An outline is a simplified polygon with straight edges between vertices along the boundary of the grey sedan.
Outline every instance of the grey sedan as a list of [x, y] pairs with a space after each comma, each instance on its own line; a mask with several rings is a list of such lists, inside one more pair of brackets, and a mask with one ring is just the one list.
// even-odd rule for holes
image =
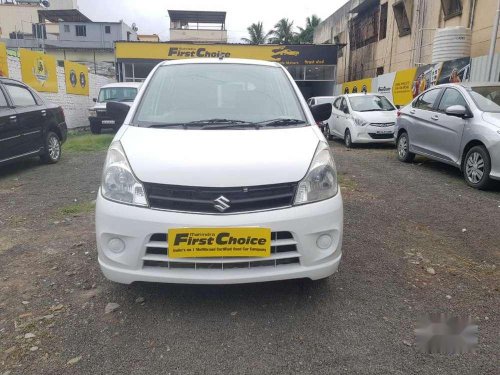
[[496, 83], [478, 84], [462, 84], [443, 84], [432, 88], [415, 98], [413, 102], [399, 111], [396, 123], [395, 136], [399, 160], [406, 162], [412, 162], [416, 154], [420, 155], [455, 166], [461, 169], [467, 184], [475, 188], [486, 189], [492, 180], [500, 180], [500, 84]]

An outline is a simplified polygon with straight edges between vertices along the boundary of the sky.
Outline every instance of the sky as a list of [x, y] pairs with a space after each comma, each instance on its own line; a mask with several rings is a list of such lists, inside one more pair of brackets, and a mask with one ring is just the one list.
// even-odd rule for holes
[[168, 40], [169, 19], [167, 10], [196, 10], [227, 11], [226, 28], [228, 32], [228, 42], [233, 43], [241, 42], [241, 37], [247, 37], [246, 27], [255, 22], [262, 21], [266, 30], [270, 30], [278, 20], [284, 17], [294, 21], [294, 25], [304, 27], [306, 17], [315, 14], [323, 20], [344, 4], [346, 0], [312, 1], [296, 0], [281, 1], [271, 0], [253, 0], [244, 2], [240, 0], [157, 0], [78, 0], [78, 6], [81, 12], [88, 16], [92, 21], [117, 21], [122, 20], [129, 25], [135, 23], [139, 29], [138, 34], [158, 34], [162, 40]]

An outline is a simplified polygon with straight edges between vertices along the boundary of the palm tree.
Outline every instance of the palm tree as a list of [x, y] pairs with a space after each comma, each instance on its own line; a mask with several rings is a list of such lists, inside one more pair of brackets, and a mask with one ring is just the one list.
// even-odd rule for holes
[[301, 43], [313, 43], [314, 31], [315, 28], [321, 23], [321, 19], [315, 15], [310, 16], [312, 17], [307, 17], [306, 20], [306, 27], [304, 28], [298, 27], [300, 31], [299, 35], [298, 36], [298, 41]]
[[256, 23], [252, 23], [247, 29], [249, 34], [249, 38], [242, 38], [242, 40], [250, 44], [265, 44], [270, 34], [270, 32], [265, 33], [264, 31], [263, 24], [262, 22], [258, 22]]
[[282, 18], [274, 27], [274, 29], [270, 32], [273, 38], [270, 38], [270, 42], [274, 44], [289, 44], [295, 41], [296, 34], [293, 30], [293, 21], [290, 21], [286, 18]]

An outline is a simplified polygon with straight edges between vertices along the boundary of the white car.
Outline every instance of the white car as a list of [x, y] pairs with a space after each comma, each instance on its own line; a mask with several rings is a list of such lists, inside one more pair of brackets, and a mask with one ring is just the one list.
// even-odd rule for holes
[[114, 83], [105, 85], [101, 87], [97, 98], [94, 98], [95, 105], [89, 109], [89, 117], [90, 129], [93, 134], [100, 134], [103, 128], [111, 128], [118, 129], [121, 125], [121, 123], [117, 123], [116, 119], [108, 115], [106, 108], [108, 102], [122, 102], [127, 104], [130, 108], [142, 83], [126, 82], [124, 83]]
[[108, 151], [96, 208], [96, 233], [99, 263], [104, 275], [112, 281], [128, 284], [136, 281], [178, 283], [219, 284], [259, 282], [298, 278], [323, 279], [334, 273], [340, 263], [343, 228], [343, 203], [337, 180], [337, 174], [331, 150], [315, 123], [327, 119], [331, 112], [331, 105], [319, 105], [309, 109], [297, 86], [286, 70], [278, 63], [222, 58], [162, 62], [149, 75], [130, 110], [118, 102], [128, 114]]
[[347, 94], [336, 97], [333, 102], [332, 111], [332, 115], [328, 121], [328, 125], [325, 136], [329, 139], [333, 136], [343, 139], [346, 147], [352, 147], [353, 144], [360, 143], [394, 143], [394, 132], [397, 113], [396, 107], [383, 95], [367, 93], [368, 94], [361, 93], [357, 94]]

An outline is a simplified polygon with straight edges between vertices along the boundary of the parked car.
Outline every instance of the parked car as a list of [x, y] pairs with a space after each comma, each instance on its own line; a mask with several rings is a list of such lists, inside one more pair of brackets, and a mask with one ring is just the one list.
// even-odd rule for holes
[[331, 113], [331, 104], [308, 107], [299, 89], [285, 68], [278, 63], [225, 58], [170, 61], [159, 64], [149, 75], [130, 110], [118, 102], [128, 114], [108, 151], [96, 205], [96, 235], [100, 267], [107, 279], [126, 284], [137, 281], [212, 284], [247, 283], [299, 278], [323, 279], [335, 272], [340, 262], [343, 227], [343, 206], [332, 152], [315, 123], [327, 119]]
[[90, 129], [93, 134], [100, 134], [103, 128], [112, 128], [117, 130], [123, 124], [107, 113], [106, 104], [111, 101], [118, 102], [126, 103], [130, 108], [142, 83], [126, 82], [124, 83], [115, 83], [104, 85], [99, 92], [98, 98], [94, 98], [95, 105], [89, 109], [89, 115]]
[[411, 162], [417, 154], [458, 167], [462, 170], [466, 183], [475, 188], [482, 189], [487, 188], [491, 181], [500, 179], [500, 84], [496, 83], [479, 84], [469, 83], [442, 85], [429, 89], [414, 99], [412, 103], [401, 110], [398, 116], [396, 130], [396, 137], [399, 161]]
[[61, 145], [67, 138], [67, 129], [63, 109], [45, 101], [31, 88], [23, 83], [16, 80], [0, 77], [0, 165], [31, 157], [38, 156], [46, 163], [57, 163], [61, 156]]
[[[328, 103], [332, 104], [335, 97], [333, 96], [319, 96], [317, 97], [312, 97], [307, 100], [307, 103], [309, 107], [311, 107], [320, 104]], [[326, 129], [328, 119], [327, 121], [325, 121], [317, 122], [317, 124], [324, 135], [327, 136]]]
[[394, 135], [394, 127], [396, 119], [397, 109], [385, 96], [377, 94], [367, 93], [368, 94], [360, 93], [356, 94], [347, 94], [336, 97], [333, 103], [332, 115], [328, 121], [328, 126], [326, 130], [326, 137], [330, 139], [333, 135], [344, 140], [346, 147], [352, 147], [353, 144], [360, 143], [392, 143]]

